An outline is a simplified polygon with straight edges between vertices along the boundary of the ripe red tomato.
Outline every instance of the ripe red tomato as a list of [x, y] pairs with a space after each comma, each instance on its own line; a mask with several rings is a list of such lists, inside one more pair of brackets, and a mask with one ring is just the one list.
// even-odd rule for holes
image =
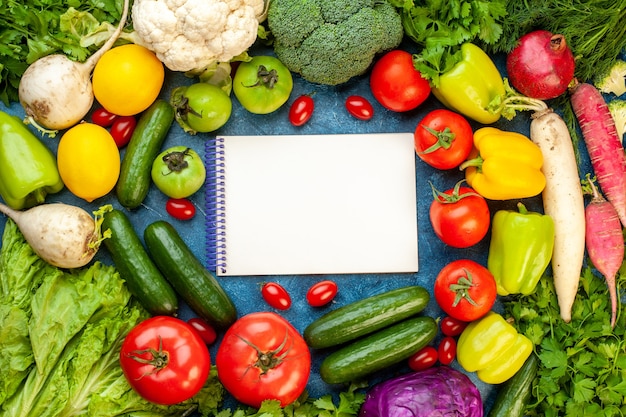
[[408, 360], [408, 364], [411, 369], [415, 371], [419, 371], [427, 369], [435, 365], [438, 360], [438, 350], [432, 346], [428, 345], [421, 349], [410, 357]]
[[312, 116], [314, 109], [315, 105], [314, 101], [310, 95], [302, 95], [296, 98], [290, 107], [289, 114], [289, 119], [293, 126], [301, 126], [308, 122]]
[[334, 281], [328, 280], [323, 280], [312, 285], [307, 292], [306, 297], [308, 304], [314, 307], [320, 307], [325, 305], [331, 301], [336, 295], [338, 290], [338, 286]]
[[187, 321], [198, 333], [203, 340], [206, 345], [210, 345], [214, 343], [217, 338], [217, 334], [214, 328], [208, 323], [204, 320], [198, 317], [194, 317], [187, 320]]
[[93, 111], [91, 118], [93, 123], [106, 128], [112, 125], [113, 123], [119, 116], [115, 114], [108, 111], [102, 107], [100, 107]]
[[446, 336], [450, 336], [452, 337], [459, 336], [467, 326], [469, 323], [454, 318], [450, 316], [446, 316], [441, 320], [440, 325], [440, 329], [442, 333]]
[[373, 66], [370, 78], [370, 86], [372, 93], [379, 103], [389, 110], [400, 112], [408, 111], [416, 108], [426, 100], [430, 94], [431, 90], [429, 83], [413, 65], [412, 55], [408, 52], [401, 50], [392, 50], [381, 57]]
[[279, 310], [288, 310], [291, 306], [291, 298], [289, 294], [285, 288], [279, 284], [274, 282], [268, 282], [263, 285], [261, 289], [262, 296], [268, 305]]
[[443, 193], [433, 189], [437, 196], [431, 204], [429, 212], [430, 221], [436, 235], [447, 245], [457, 248], [465, 248], [475, 245], [485, 237], [489, 229], [490, 223], [490, 211], [485, 198], [476, 193], [472, 188], [461, 186], [459, 181], [452, 189], [447, 190]]
[[474, 261], [467, 259], [461, 259], [450, 262], [442, 268], [435, 280], [434, 287], [434, 296], [438, 305], [446, 314], [459, 320], [469, 322], [477, 319], [489, 312], [495, 302], [497, 294], [495, 279], [488, 269]]
[[457, 345], [456, 341], [453, 337], [447, 336], [440, 340], [437, 351], [439, 362], [443, 365], [450, 365], [456, 356]]
[[280, 401], [282, 407], [292, 403], [301, 395], [305, 388], [310, 374], [311, 364], [310, 352], [303, 338], [289, 322], [278, 314], [270, 312], [255, 312], [241, 317], [227, 330], [216, 354], [216, 365], [219, 378], [223, 385], [238, 401], [256, 408], [260, 407], [262, 400], [275, 399]]
[[110, 132], [118, 147], [121, 148], [127, 145], [130, 140], [137, 123], [135, 116], [118, 116], [114, 121], [110, 129]]
[[445, 109], [437, 109], [428, 113], [418, 124], [414, 133], [414, 142], [417, 155], [425, 162], [432, 167], [443, 170], [454, 169], [467, 159], [473, 147], [473, 130], [467, 119], [458, 113]]
[[345, 105], [348, 112], [354, 117], [360, 120], [369, 120], [374, 116], [374, 111], [373, 107], [369, 101], [365, 98], [361, 96], [355, 95], [350, 95], [346, 100]]
[[130, 331], [123, 342], [120, 353], [120, 364], [123, 372], [131, 387], [145, 399], [158, 404], [169, 405], [176, 404], [192, 397], [203, 387], [209, 374], [211, 363], [208, 349], [196, 330], [185, 321], [169, 316], [155, 316], [141, 322]]
[[185, 198], [175, 199], [177, 198], [169, 198], [166, 202], [166, 210], [169, 215], [179, 220], [189, 220], [194, 217], [196, 212], [196, 208], [194, 204], [189, 200]]

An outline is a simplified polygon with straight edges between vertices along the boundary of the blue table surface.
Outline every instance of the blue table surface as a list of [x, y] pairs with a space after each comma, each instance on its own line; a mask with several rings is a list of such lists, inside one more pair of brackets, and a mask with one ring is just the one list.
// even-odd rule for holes
[[[459, 170], [439, 171], [427, 165], [416, 156], [416, 172], [419, 242], [419, 273], [396, 274], [226, 277], [218, 279], [233, 300], [240, 316], [252, 312], [273, 310], [261, 299], [260, 286], [263, 282], [274, 281], [283, 285], [292, 296], [293, 304], [288, 311], [276, 311], [290, 321], [300, 332], [315, 319], [330, 310], [356, 300], [395, 288], [411, 285], [422, 285], [432, 293], [433, 282], [438, 272], [447, 262], [465, 257], [486, 265], [489, 240], [489, 233], [478, 245], [465, 249], [456, 249], [442, 243], [434, 234], [428, 216], [429, 206], [433, 199], [430, 183], [441, 190], [453, 187], [464, 175]], [[432, 95], [418, 109], [404, 113], [397, 113], [386, 110], [371, 95], [367, 73], [340, 86], [326, 86], [309, 83], [294, 75], [294, 88], [288, 104], [270, 115], [254, 115], [244, 110], [233, 96], [233, 111], [229, 122], [217, 132], [192, 136], [186, 133], [174, 122], [162, 148], [176, 145], [185, 145], [204, 155], [205, 142], [216, 134], [231, 135], [268, 135], [293, 134], [413, 132], [420, 119], [433, 109], [443, 107]], [[168, 220], [174, 225], [195, 255], [206, 265], [205, 242], [205, 221], [204, 188], [190, 198], [199, 209], [195, 218], [189, 221], [179, 221], [172, 218], [165, 211], [166, 197], [153, 186], [142, 206], [132, 211], [122, 208], [113, 192], [89, 204], [74, 196], [67, 190], [48, 196], [47, 202], [62, 202], [80, 206], [91, 212], [106, 203], [125, 210], [140, 236], [147, 225], [158, 219]], [[305, 294], [310, 285], [323, 279], [333, 279], [339, 284], [339, 292], [332, 304], [321, 308], [310, 307], [305, 300]], [[288, 120], [289, 105], [298, 95], [314, 93], [315, 111], [311, 120], [302, 127], [293, 127]], [[363, 95], [374, 105], [374, 117], [368, 121], [357, 120], [348, 114], [344, 106], [345, 98], [353, 94]], [[328, 385], [319, 378], [319, 363], [326, 353], [313, 351], [313, 366], [307, 389], [311, 396], [316, 397], [329, 393], [337, 393], [344, 387]], [[503, 119], [492, 125], [505, 130], [512, 130], [529, 135], [530, 114], [520, 113], [512, 122]], [[167, 72], [161, 98], [168, 99], [172, 88], [196, 82], [179, 73]], [[467, 374], [481, 391], [486, 410], [490, 407], [496, 388], [483, 383], [472, 374]], [[385, 372], [372, 375], [370, 381], [374, 383], [408, 369], [403, 363]], [[24, 112], [19, 103], [13, 103], [8, 107], [0, 102], [0, 109], [23, 118]], [[515, 209], [516, 201], [490, 202], [492, 213], [499, 209]], [[437, 318], [444, 315], [432, 298], [424, 314]], [[541, 198], [523, 200], [529, 209], [541, 211]], [[270, 55], [272, 50], [256, 46], [249, 51], [251, 55]], [[112, 263], [104, 246], [95, 258], [105, 263]], [[580, 172], [589, 172], [587, 153], [579, 143], [582, 164], [588, 167]], [[55, 138], [41, 138], [55, 152], [60, 135]], [[504, 76], [504, 56], [494, 56], [494, 60]], [[180, 318], [189, 318], [194, 314], [182, 303]], [[0, 233], [4, 229], [5, 217], [0, 218]], [[213, 358], [219, 341], [210, 348]], [[404, 44], [400, 47], [411, 52], [412, 45]], [[494, 309], [502, 309], [498, 301]], [[462, 370], [454, 361], [453, 367]], [[474, 129], [481, 126], [472, 122]]]

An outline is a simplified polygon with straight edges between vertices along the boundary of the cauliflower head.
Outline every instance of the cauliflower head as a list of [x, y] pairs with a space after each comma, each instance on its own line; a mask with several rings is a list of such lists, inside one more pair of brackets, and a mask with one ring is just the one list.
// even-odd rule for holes
[[608, 107], [612, 117], [613, 117], [618, 135], [619, 139], [622, 140], [624, 135], [626, 132], [626, 100], [614, 99], [608, 103]]
[[134, 30], [141, 44], [155, 53], [165, 66], [171, 70], [184, 72], [202, 69], [216, 62], [227, 62], [246, 51], [256, 41], [259, 22], [264, 12], [264, 0], [135, 0], [131, 11]]
[[299, 74], [309, 82], [331, 85], [336, 85], [346, 82], [351, 78], [365, 73], [371, 65], [376, 55], [399, 46], [404, 34], [401, 18], [395, 7], [385, 0], [271, 0], [268, 11], [267, 23], [274, 39], [274, 53], [291, 71]]
[[607, 74], [603, 74], [597, 78], [595, 84], [599, 91], [607, 94], [612, 93], [619, 97], [620, 96], [626, 93], [626, 61], [619, 59], [618, 58], [612, 66]]

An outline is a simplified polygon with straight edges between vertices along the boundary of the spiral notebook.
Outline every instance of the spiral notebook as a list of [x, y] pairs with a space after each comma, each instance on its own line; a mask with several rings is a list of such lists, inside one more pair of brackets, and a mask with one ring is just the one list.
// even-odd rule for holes
[[383, 133], [376, 134], [277, 135], [273, 136], [219, 136], [208, 143], [205, 154], [209, 175], [206, 198], [207, 211], [208, 266], [222, 276], [335, 274], [358, 273], [402, 273], [418, 271], [418, 246], [415, 155], [412, 133]]

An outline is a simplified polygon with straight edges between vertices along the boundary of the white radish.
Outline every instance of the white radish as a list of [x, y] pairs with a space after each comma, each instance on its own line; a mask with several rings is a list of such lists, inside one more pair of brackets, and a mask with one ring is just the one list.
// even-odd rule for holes
[[567, 127], [562, 118], [544, 105], [533, 114], [530, 129], [530, 139], [539, 146], [544, 157], [543, 172], [546, 178], [546, 185], [542, 195], [544, 212], [552, 217], [555, 225], [555, 240], [552, 261], [553, 278], [562, 319], [567, 322], [571, 322], [571, 311], [578, 290], [585, 249], [585, 212], [584, 199], [573, 144]]
[[100, 228], [102, 221], [102, 214], [112, 208], [111, 206], [104, 206], [94, 213], [95, 218], [80, 207], [61, 203], [53, 203], [39, 205], [24, 211], [13, 210], [4, 204], [0, 204], [0, 211], [13, 220], [21, 231], [25, 239], [37, 255], [50, 264], [62, 268], [77, 268], [87, 265], [97, 253], [102, 241], [109, 234], [102, 234]]
[[51, 54], [37, 60], [28, 67], [21, 78], [18, 90], [19, 100], [25, 111], [28, 120], [35, 125], [52, 131], [66, 129], [80, 122], [90, 110], [94, 100], [93, 87], [91, 81], [91, 74], [96, 64], [103, 54], [110, 49], [118, 38], [126, 22], [130, 0], [124, 0], [123, 10], [119, 24], [109, 39], [103, 44], [101, 48], [82, 63], [73, 61], [63, 54]]

